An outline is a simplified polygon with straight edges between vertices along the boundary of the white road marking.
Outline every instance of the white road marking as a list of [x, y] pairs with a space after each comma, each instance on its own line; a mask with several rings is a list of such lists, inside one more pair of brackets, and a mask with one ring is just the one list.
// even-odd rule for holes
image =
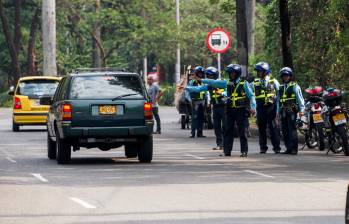
[[97, 207], [95, 206], [90, 204], [78, 198], [72, 197], [69, 198], [69, 199], [77, 203], [86, 208], [90, 209], [94, 209]]
[[30, 174], [32, 175], [38, 179], [39, 180], [46, 183], [49, 181], [40, 175], [42, 174], [35, 173]]
[[7, 151], [7, 150], [4, 149], [2, 150], [3, 154], [4, 154], [8, 157], [14, 157], [12, 154]]
[[[28, 144], [26, 143], [19, 143], [15, 144], [17, 143], [13, 144], [14, 143], [10, 144], [0, 144], [0, 146], [28, 146]], [[31, 144], [31, 146], [38, 146], [43, 147], [46, 145], [39, 144], [41, 145], [37, 144]]]
[[185, 155], [191, 157], [192, 157], [199, 160], [204, 160], [205, 158], [193, 155], [193, 154], [188, 153], [188, 154]]
[[10, 157], [6, 157], [7, 160], [13, 163], [15, 163], [17, 162]]
[[250, 170], [245, 170], [243, 171], [248, 173], [257, 175], [268, 178], [275, 178], [272, 176], [268, 175], [258, 172]]

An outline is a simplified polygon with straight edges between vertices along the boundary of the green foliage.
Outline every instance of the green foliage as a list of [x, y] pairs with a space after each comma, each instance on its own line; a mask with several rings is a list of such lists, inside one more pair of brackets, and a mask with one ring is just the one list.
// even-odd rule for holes
[[4, 93], [0, 93], [0, 107], [11, 107], [12, 105], [12, 98], [9, 94], [8, 96], [8, 92], [2, 92]]
[[[100, 24], [101, 36], [102, 60], [107, 67], [117, 67], [139, 72], [142, 68], [142, 60], [146, 55], [152, 63], [160, 64], [161, 71], [167, 73], [165, 81], [171, 82], [170, 77], [173, 77], [177, 43], [181, 44], [182, 65], [217, 65], [216, 54], [212, 54], [205, 45], [205, 39], [207, 32], [214, 28], [220, 27], [229, 31], [233, 38], [232, 48], [226, 53], [222, 55], [222, 67], [232, 62], [236, 62], [237, 53], [236, 48], [235, 0], [193, 0], [181, 1], [181, 26], [177, 27], [175, 19], [175, 0], [154, 0], [150, 1], [138, 0], [101, 0], [101, 9], [96, 11], [95, 0], [57, 0], [57, 62], [60, 75], [79, 67], [92, 67], [92, 36], [96, 24]], [[291, 18], [292, 52], [297, 78], [304, 87], [311, 84], [333, 85], [342, 88], [349, 88], [349, 81], [348, 77], [349, 65], [349, 0], [313, 0], [309, 1], [289, 0], [289, 9]], [[279, 18], [279, 0], [273, 0], [268, 4], [256, 3], [255, 55], [250, 58], [250, 72], [254, 63], [258, 61], [268, 61], [271, 65], [274, 76], [282, 66], [280, 25]], [[22, 39], [19, 60], [24, 76], [27, 68], [28, 42], [31, 22], [35, 11], [41, 8], [41, 1], [35, 0], [24, 1], [21, 10], [21, 23]], [[10, 54], [2, 31], [0, 34], [0, 92], [7, 90], [8, 77], [12, 74]], [[40, 73], [42, 67], [41, 24], [36, 34], [36, 58]], [[13, 13], [14, 7], [12, 1], [7, 1], [4, 5], [12, 35], [14, 22]], [[164, 97], [165, 104], [172, 103], [169, 97]]]
[[[304, 88], [310, 85], [334, 86], [340, 88], [349, 88], [348, 74], [349, 64], [349, 52], [348, 48], [349, 42], [349, 2], [346, 0], [329, 0], [309, 1], [289, 0], [289, 8], [291, 23], [291, 49], [293, 56], [295, 70], [297, 78]], [[278, 4], [278, 0], [274, 0], [267, 6], [266, 17], [268, 18], [265, 28], [265, 51], [273, 68], [280, 68], [282, 63], [280, 35], [280, 30]]]
[[208, 32], [213, 29], [218, 27], [223, 28], [231, 33], [233, 40], [231, 49], [226, 53], [222, 55], [222, 66], [229, 65], [236, 56], [235, 50], [236, 42], [234, 35], [236, 31], [235, 27], [235, 16], [231, 15], [234, 12], [224, 9], [224, 3], [232, 1], [220, 0], [207, 1], [203, 0], [192, 0], [190, 1], [181, 1], [181, 18], [182, 16], [180, 35], [182, 55], [182, 63], [186, 65], [203, 65], [201, 66], [217, 65], [217, 55], [210, 52], [206, 47], [205, 40]]
[[168, 83], [165, 83], [160, 86], [160, 87], [164, 94], [163, 95], [160, 100], [159, 104], [161, 105], [168, 106], [172, 106], [174, 105], [174, 101], [176, 89], [176, 84], [172, 85]]

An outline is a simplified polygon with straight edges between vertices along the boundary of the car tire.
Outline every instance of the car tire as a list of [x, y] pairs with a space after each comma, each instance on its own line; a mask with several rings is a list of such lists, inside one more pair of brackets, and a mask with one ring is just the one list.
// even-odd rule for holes
[[66, 164], [70, 163], [71, 157], [71, 148], [70, 144], [67, 143], [66, 140], [60, 138], [60, 135], [58, 131], [56, 131], [56, 159], [58, 164]]
[[56, 142], [52, 140], [48, 132], [47, 134], [47, 152], [48, 158], [52, 160], [55, 159], [56, 159]]
[[153, 139], [152, 135], [151, 135], [142, 139], [142, 143], [141, 141], [138, 148], [138, 158], [139, 162], [144, 163], [151, 163], [153, 155]]
[[17, 124], [13, 121], [12, 124], [12, 131], [14, 132], [18, 132], [20, 129], [19, 125]]
[[139, 146], [137, 144], [133, 143], [128, 143], [126, 144], [125, 145], [125, 156], [128, 158], [136, 158], [138, 156], [137, 151], [137, 150]]

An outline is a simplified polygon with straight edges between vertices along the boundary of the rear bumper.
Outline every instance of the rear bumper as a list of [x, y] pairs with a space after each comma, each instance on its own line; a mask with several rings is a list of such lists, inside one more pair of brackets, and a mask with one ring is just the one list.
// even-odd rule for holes
[[47, 112], [15, 112], [17, 113], [13, 113], [13, 120], [16, 124], [23, 125], [46, 125], [47, 117]]
[[153, 123], [148, 123], [144, 126], [140, 126], [118, 127], [71, 127], [69, 122], [63, 123], [61, 127], [58, 127], [61, 131], [60, 135], [64, 138], [77, 138], [81, 139], [86, 138], [105, 138], [126, 137], [130, 138], [134, 137], [141, 136], [151, 135], [153, 130]]

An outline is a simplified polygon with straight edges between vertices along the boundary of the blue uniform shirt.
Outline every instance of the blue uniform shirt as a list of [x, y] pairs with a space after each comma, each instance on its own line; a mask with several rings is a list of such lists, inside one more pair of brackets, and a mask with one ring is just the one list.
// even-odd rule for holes
[[[198, 93], [202, 92], [206, 92], [208, 91], [208, 86], [206, 85], [194, 86], [193, 83], [194, 85], [194, 80], [190, 80], [187, 87], [185, 89], [185, 97], [190, 103], [192, 100], [190, 94], [191, 92]], [[207, 93], [206, 93], [205, 97], [207, 98]]]
[[[215, 88], [222, 88], [226, 89], [229, 81], [227, 80], [219, 80], [205, 79], [201, 79], [202, 83], [205, 84], [209, 85]], [[246, 80], [244, 83], [244, 90], [246, 94], [246, 95], [250, 101], [250, 105], [253, 110], [256, 110], [256, 102], [254, 93], [250, 87], [249, 83]], [[239, 77], [235, 82], [236, 84], [240, 82], [241, 80]]]

